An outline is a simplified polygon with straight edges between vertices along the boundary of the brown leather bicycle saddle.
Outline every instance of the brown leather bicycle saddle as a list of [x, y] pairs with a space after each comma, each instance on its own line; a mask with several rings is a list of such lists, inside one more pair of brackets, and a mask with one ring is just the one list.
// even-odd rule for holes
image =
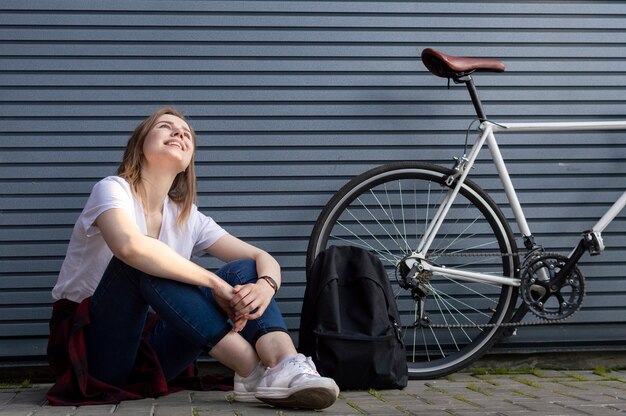
[[431, 48], [427, 48], [422, 51], [421, 57], [422, 61], [429, 71], [437, 76], [445, 78], [458, 78], [462, 76], [476, 71], [493, 72], [505, 72], [505, 65], [500, 61], [493, 59], [458, 57], [445, 54]]

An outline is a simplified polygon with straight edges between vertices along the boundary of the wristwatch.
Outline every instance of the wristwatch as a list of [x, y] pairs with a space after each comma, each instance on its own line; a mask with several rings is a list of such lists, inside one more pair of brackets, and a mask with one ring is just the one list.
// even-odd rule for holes
[[276, 281], [270, 276], [266, 275], [258, 277], [258, 280], [264, 280], [273, 288], [275, 293], [276, 293], [278, 289], [278, 285]]

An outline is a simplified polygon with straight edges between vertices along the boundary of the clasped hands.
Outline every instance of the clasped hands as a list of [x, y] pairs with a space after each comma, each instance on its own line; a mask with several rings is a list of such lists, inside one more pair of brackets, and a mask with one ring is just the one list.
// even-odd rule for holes
[[255, 283], [251, 283], [243, 285], [230, 286], [226, 282], [218, 288], [213, 288], [213, 293], [218, 305], [222, 308], [233, 323], [235, 332], [240, 332], [245, 326], [248, 320], [255, 319], [263, 315], [275, 292], [272, 287], [265, 282], [260, 280]]

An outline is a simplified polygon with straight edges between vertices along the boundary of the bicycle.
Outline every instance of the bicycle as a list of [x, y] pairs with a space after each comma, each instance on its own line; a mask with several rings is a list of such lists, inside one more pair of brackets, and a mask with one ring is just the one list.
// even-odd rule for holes
[[[558, 322], [569, 317], [580, 308], [584, 297], [584, 276], [576, 264], [584, 253], [600, 254], [604, 249], [601, 233], [626, 205], [626, 191], [591, 229], [583, 232], [581, 240], [568, 256], [547, 252], [534, 240], [496, 141], [495, 132], [626, 129], [626, 121], [589, 122], [499, 123], [488, 120], [471, 76], [479, 72], [502, 72], [506, 69], [502, 62], [492, 59], [454, 57], [429, 48], [422, 51], [422, 62], [432, 74], [466, 86], [479, 122], [477, 138], [469, 152], [456, 159], [452, 168], [416, 161], [396, 162], [376, 167], [352, 179], [329, 200], [315, 223], [307, 251], [307, 271], [311, 268], [317, 254], [331, 245], [351, 244], [376, 252], [388, 270], [402, 317], [410, 379], [438, 378], [462, 369], [485, 353], [507, 330], [509, 334], [517, 327], [528, 323], [521, 321], [529, 311], [538, 317], [537, 324]], [[468, 175], [485, 143], [489, 149], [523, 240], [524, 252], [520, 252], [508, 221], [494, 201]]]

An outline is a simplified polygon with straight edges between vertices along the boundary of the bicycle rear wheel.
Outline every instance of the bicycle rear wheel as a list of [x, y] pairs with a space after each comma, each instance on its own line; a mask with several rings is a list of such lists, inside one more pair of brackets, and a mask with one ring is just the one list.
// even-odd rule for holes
[[[444, 181], [452, 172], [440, 166], [417, 162], [398, 162], [375, 168], [353, 179], [335, 194], [322, 211], [314, 227], [307, 252], [307, 269], [309, 271], [317, 254], [332, 245], [354, 245], [375, 252], [384, 264], [392, 284], [401, 316], [410, 378], [421, 379], [438, 377], [460, 370], [479, 357], [497, 341], [504, 329], [496, 325], [508, 320], [515, 306], [518, 289], [512, 286], [463, 281], [434, 274], [426, 284], [425, 310], [432, 326], [414, 326], [418, 316], [418, 307], [409, 290], [402, 289], [397, 279], [397, 268], [402, 259], [415, 250], [427, 226], [449, 188]], [[518, 277], [519, 263], [516, 244], [507, 221], [492, 199], [472, 181], [466, 180], [430, 248], [427, 260], [441, 266], [514, 277]]]

